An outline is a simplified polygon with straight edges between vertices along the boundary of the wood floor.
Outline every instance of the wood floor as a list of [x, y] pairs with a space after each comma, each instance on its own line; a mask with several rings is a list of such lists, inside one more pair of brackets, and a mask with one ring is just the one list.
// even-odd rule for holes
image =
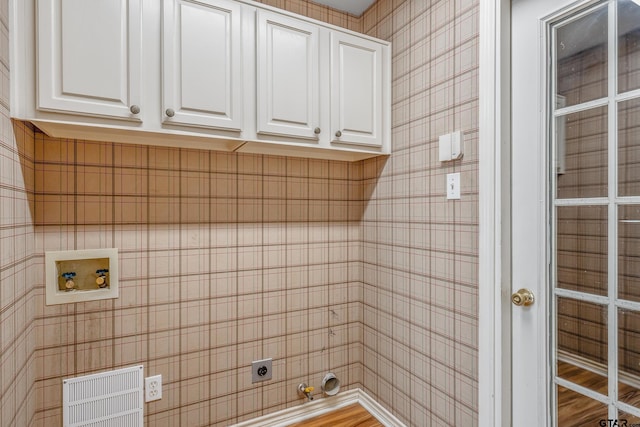
[[291, 425], [290, 427], [383, 427], [383, 425], [364, 408], [360, 404], [356, 403], [332, 412]]
[[[608, 418], [606, 405], [563, 387], [558, 387], [558, 427], [601, 426], [600, 421]], [[356, 403], [332, 412], [291, 425], [290, 427], [382, 427], [384, 426], [363, 407]], [[597, 375], [568, 363], [559, 362], [558, 373], [560, 377], [598, 392], [607, 396], [607, 378]], [[640, 407], [640, 389], [621, 383], [619, 392], [620, 400], [633, 406]], [[640, 419], [627, 414], [620, 414], [618, 419], [627, 419], [627, 425], [640, 423]]]
[[[565, 388], [558, 387], [558, 427], [598, 426], [601, 420], [606, 420], [608, 417], [606, 405]], [[568, 363], [558, 362], [558, 373], [560, 377], [598, 392], [607, 396], [607, 378], [597, 375]], [[637, 388], [621, 383], [619, 391], [620, 400], [633, 406], [640, 407], [640, 392]], [[626, 414], [620, 414], [619, 419], [626, 419], [628, 425], [639, 423], [640, 419]]]

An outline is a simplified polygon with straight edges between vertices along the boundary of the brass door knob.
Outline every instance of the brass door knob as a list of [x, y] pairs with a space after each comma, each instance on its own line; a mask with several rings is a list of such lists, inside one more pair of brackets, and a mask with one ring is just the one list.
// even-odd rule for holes
[[533, 293], [529, 290], [523, 288], [512, 294], [511, 299], [512, 303], [517, 306], [529, 306], [533, 304], [535, 300]]

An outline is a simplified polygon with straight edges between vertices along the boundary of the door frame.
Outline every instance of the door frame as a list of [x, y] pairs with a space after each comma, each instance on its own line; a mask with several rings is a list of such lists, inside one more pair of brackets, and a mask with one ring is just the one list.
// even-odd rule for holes
[[481, 0], [479, 7], [479, 219], [479, 278], [478, 305], [479, 309], [478, 362], [479, 383], [478, 388], [479, 427], [511, 426], [511, 302], [510, 263], [511, 219], [510, 196], [511, 185], [510, 156], [511, 134], [510, 46], [511, 32], [510, 0]]

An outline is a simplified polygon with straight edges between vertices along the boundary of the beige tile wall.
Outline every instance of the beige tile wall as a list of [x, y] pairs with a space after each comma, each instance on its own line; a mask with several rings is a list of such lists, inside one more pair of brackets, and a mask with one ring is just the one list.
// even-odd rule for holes
[[[35, 143], [37, 245], [40, 263], [43, 251], [106, 247], [120, 248], [120, 299], [63, 306], [44, 306], [42, 280], [37, 293], [37, 361], [38, 423], [52, 426], [60, 421], [60, 379], [131, 364], [145, 364], [147, 374], [163, 374], [164, 386], [163, 400], [147, 405], [147, 420], [154, 425], [226, 425], [299, 403], [295, 388], [302, 381], [318, 386], [325, 372], [335, 371], [347, 389], [362, 384], [362, 266], [361, 262], [362, 164], [129, 145], [52, 139], [38, 132]], [[274, 380], [260, 385], [250, 384], [250, 362], [265, 357], [274, 357]]]
[[357, 17], [307, 0], [255, 0], [258, 2], [282, 9], [305, 16], [324, 22], [362, 33], [362, 21], [361, 17]]
[[[393, 155], [387, 160], [369, 160], [364, 162], [366, 208], [363, 222], [364, 302], [364, 384], [366, 389], [410, 426], [476, 425], [478, 421], [477, 309], [478, 253], [478, 2], [473, 0], [428, 1], [412, 0], [380, 0], [364, 16], [364, 32], [393, 42]], [[438, 136], [460, 129], [465, 134], [464, 158], [444, 164], [438, 161]], [[461, 173], [461, 201], [447, 201], [445, 197], [445, 175], [453, 172]]]
[[35, 355], [36, 341], [35, 329], [37, 258], [35, 252], [34, 226], [32, 221], [34, 168], [33, 163], [33, 132], [22, 123], [12, 124], [3, 98], [0, 107], [0, 124], [3, 133], [0, 142], [0, 425], [30, 425], [36, 405], [35, 385], [36, 363]]
[[35, 275], [37, 271], [34, 247], [35, 241], [32, 217], [34, 188], [34, 167], [33, 132], [23, 124], [13, 124], [9, 118], [9, 72], [10, 68], [8, 45], [9, 36], [8, 21], [8, 0], [0, 0], [0, 209], [0, 426], [27, 426], [32, 420], [36, 404], [35, 391], [35, 357], [36, 337], [34, 325], [35, 307]]

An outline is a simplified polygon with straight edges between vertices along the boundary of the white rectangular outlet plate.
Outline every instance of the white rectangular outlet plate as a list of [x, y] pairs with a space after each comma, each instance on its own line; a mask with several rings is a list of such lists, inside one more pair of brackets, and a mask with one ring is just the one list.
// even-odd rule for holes
[[149, 402], [158, 400], [162, 399], [162, 375], [156, 375], [149, 377], [145, 378], [145, 402]]
[[272, 358], [265, 359], [252, 362], [252, 383], [264, 381], [272, 379]]

